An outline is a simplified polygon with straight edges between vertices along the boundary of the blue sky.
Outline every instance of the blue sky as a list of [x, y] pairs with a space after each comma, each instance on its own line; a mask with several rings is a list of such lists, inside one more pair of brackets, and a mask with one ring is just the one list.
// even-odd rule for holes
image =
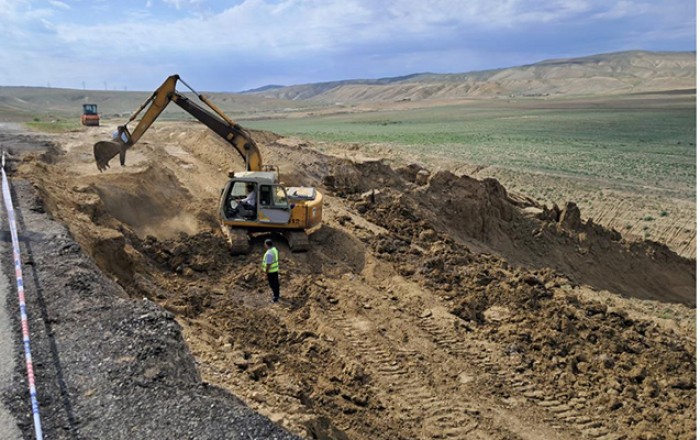
[[668, 51], [696, 50], [696, 0], [244, 0], [0, 0], [0, 85], [22, 85], [115, 90], [154, 90], [169, 74], [178, 73], [191, 85], [202, 91], [238, 91], [270, 84], [286, 85], [344, 79], [396, 76], [419, 72], [462, 72], [520, 65], [550, 59], [636, 49]]

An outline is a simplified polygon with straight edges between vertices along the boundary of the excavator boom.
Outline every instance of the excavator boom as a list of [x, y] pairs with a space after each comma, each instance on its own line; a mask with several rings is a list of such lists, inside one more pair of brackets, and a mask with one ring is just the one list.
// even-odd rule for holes
[[[94, 146], [94, 155], [98, 169], [102, 171], [109, 167], [109, 161], [119, 153], [121, 166], [125, 164], [126, 151], [138, 141], [163, 111], [170, 102], [174, 102], [221, 137], [235, 148], [244, 160], [248, 171], [262, 171], [262, 160], [260, 152], [255, 142], [247, 131], [228, 117], [204, 96], [196, 92], [176, 75], [172, 75], [135, 111], [124, 125], [118, 127], [117, 139], [112, 141], [99, 141]], [[214, 113], [192, 101], [177, 91], [176, 86], [178, 80], [187, 86], [205, 105], [211, 109]], [[128, 130], [127, 125], [136, 119], [145, 108], [145, 113], [132, 132]]]

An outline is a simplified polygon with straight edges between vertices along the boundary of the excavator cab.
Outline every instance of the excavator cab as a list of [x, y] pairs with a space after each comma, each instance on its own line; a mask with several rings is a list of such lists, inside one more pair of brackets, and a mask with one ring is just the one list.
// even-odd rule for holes
[[251, 172], [237, 173], [237, 176], [230, 180], [224, 190], [222, 208], [223, 219], [228, 222], [241, 223], [254, 222], [261, 226], [267, 225], [285, 225], [289, 223], [291, 215], [291, 208], [285, 188], [277, 183], [277, 177], [275, 172]]
[[[254, 221], [262, 225], [267, 224], [277, 224], [284, 225], [288, 224], [291, 216], [290, 206], [285, 188], [281, 185], [268, 182], [261, 183], [239, 180], [231, 180], [229, 188], [229, 192], [223, 207], [224, 217], [227, 221], [240, 222], [249, 222]], [[252, 204], [248, 195], [254, 193], [254, 201]]]
[[[312, 188], [305, 188], [313, 193], [311, 198], [296, 197], [290, 192], [296, 188], [286, 188], [278, 182], [277, 173], [268, 171], [246, 171], [233, 174], [221, 193], [220, 215], [223, 231], [229, 240], [232, 254], [246, 254], [250, 248], [249, 232], [256, 233], [278, 232], [284, 236], [293, 252], [302, 252], [308, 249], [309, 243], [305, 230], [320, 227], [322, 196]], [[249, 206], [251, 188], [254, 192], [254, 207]]]

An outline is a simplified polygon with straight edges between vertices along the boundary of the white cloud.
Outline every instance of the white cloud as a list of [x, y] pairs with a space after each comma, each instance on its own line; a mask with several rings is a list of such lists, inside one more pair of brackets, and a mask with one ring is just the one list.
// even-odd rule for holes
[[29, 2], [26, 0], [0, 0], [0, 18], [3, 22], [3, 26], [9, 25], [13, 22], [8, 22], [8, 20], [17, 20], [21, 18], [25, 9], [26, 9]]
[[69, 10], [72, 8], [66, 3], [61, 1], [55, 0], [49, 0], [49, 4], [54, 7], [57, 8], [65, 10]]
[[169, 5], [174, 7], [179, 10], [184, 7], [190, 6], [197, 5], [201, 4], [203, 2], [200, 0], [161, 0], [167, 5]]
[[[140, 1], [138, 9], [125, 7], [123, 13], [115, 14], [112, 22], [85, 22], [85, 12], [74, 7], [73, 17], [84, 22], [69, 22], [55, 10], [35, 7], [37, 2], [26, 0], [0, 0], [0, 40], [0, 58], [9, 59], [15, 57], [20, 66], [28, 53], [41, 55], [46, 62], [65, 63], [67, 67], [53, 70], [70, 72], [70, 65], [103, 65], [106, 57], [122, 65], [149, 67], [158, 76], [163, 69], [170, 73], [180, 65], [197, 68], [197, 63], [225, 66], [254, 68], [261, 64], [281, 66], [273, 74], [283, 76], [286, 68], [301, 75], [305, 72], [324, 72], [329, 80], [348, 76], [347, 66], [352, 65], [358, 72], [364, 62], [373, 77], [385, 66], [392, 74], [413, 73], [405, 69], [431, 70], [437, 65], [443, 70], [458, 70], [476, 59], [503, 67], [531, 36], [552, 29], [579, 28], [586, 32], [581, 39], [569, 38], [568, 42], [584, 40], [595, 46], [596, 26], [608, 26], [607, 42], [615, 50], [610, 30], [623, 20], [641, 17], [656, 24], [653, 28], [625, 29], [625, 48], [630, 47], [629, 34], [643, 42], [653, 41], [643, 35], [681, 39], [689, 32], [694, 32], [694, 17], [680, 20], [678, 14], [689, 17], [688, 11], [674, 12], [691, 0], [637, 0], [468, 0], [242, 0], [223, 10], [220, 3], [186, 0]], [[552, 57], [572, 52], [570, 48], [555, 50], [534, 47], [531, 52], [547, 52]], [[26, 80], [26, 76], [10, 77], [0, 70], [0, 84]], [[531, 44], [564, 45], [556, 41], [558, 35]], [[59, 0], [49, 0], [47, 4], [64, 9], [69, 5]], [[675, 31], [679, 22], [684, 24], [685, 33]], [[158, 14], [166, 7], [168, 14]]]
[[[638, 14], [652, 4], [641, 2], [632, 4], [626, 0], [612, 2], [601, 0], [557, 0], [545, 2], [534, 0], [474, 0], [467, 2], [460, 0], [389, 0], [378, 2], [371, 0], [346, 0], [342, 2], [329, 0], [247, 0], [218, 14], [196, 15], [182, 12], [181, 18], [159, 23], [157, 14], [151, 14], [148, 20], [108, 23], [77, 27], [70, 23], [58, 24], [56, 29], [59, 40], [68, 43], [81, 42], [86, 51], [102, 52], [104, 42], [93, 35], [109, 35], [109, 44], [117, 54], [131, 52], [134, 47], [156, 50], [169, 49], [175, 51], [199, 50], [206, 52], [224, 51], [242, 54], [266, 52], [273, 56], [288, 57], [319, 51], [333, 51], [359, 44], [386, 44], [406, 42], [427, 38], [448, 37], [466, 29], [496, 30], [517, 28], [573, 20], [586, 16], [586, 20], [608, 19]], [[167, 4], [179, 9], [200, 4], [202, 0], [161, 0]], [[52, 0], [51, 4], [63, 2]]]
[[648, 12], [649, 8], [647, 4], [625, 0], [619, 1], [614, 4], [608, 9], [594, 15], [594, 18], [605, 19], [616, 19], [644, 14]]

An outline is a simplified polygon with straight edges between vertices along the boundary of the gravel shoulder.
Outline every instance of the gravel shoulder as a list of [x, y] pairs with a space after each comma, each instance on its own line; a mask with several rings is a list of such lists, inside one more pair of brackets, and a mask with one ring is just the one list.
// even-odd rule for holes
[[[25, 180], [14, 180], [13, 189], [22, 245], [32, 345], [44, 431], [48, 439], [108, 438], [113, 439], [297, 439], [249, 408], [228, 392], [202, 382], [194, 360], [183, 340], [180, 327], [169, 313], [150, 301], [129, 299], [117, 284], [104, 276], [73, 240], [63, 225], [49, 218], [31, 185]], [[33, 430], [21, 352], [17, 347], [15, 351], [15, 386], [3, 395], [26, 438], [32, 438]], [[7, 264], [11, 256], [6, 238], [2, 250], [3, 263]], [[10, 310], [17, 309], [16, 298], [10, 297]], [[16, 334], [16, 346], [21, 347]]]
[[[10, 318], [10, 314], [19, 310], [10, 308], [10, 299], [13, 293], [8, 281], [7, 270], [8, 266], [3, 262], [0, 266], [0, 393], [9, 392], [13, 387], [18, 386], [15, 382], [13, 374], [16, 367], [17, 360], [14, 355], [21, 350], [21, 345], [17, 344], [14, 337], [14, 331], [18, 329]], [[22, 438], [18, 427], [15, 419], [4, 404], [0, 403], [0, 438], [10, 440]], [[7, 243], [3, 242], [1, 247], [4, 255], [6, 252]], [[6, 216], [0, 217], [4, 226], [6, 223]]]

